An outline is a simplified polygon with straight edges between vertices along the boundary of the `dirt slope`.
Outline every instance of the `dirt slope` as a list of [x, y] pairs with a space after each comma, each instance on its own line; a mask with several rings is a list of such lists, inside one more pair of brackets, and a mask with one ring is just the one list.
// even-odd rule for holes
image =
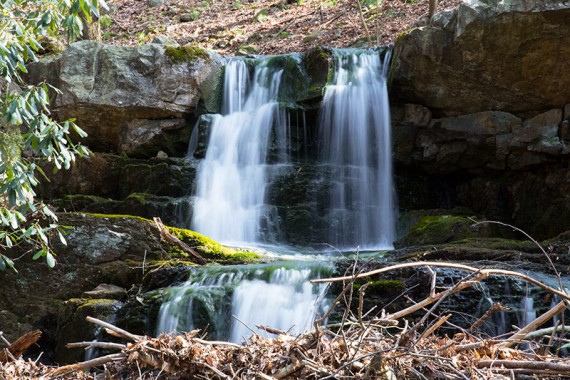
[[[189, 43], [215, 50], [222, 54], [274, 54], [304, 51], [311, 47], [321, 45], [335, 47], [367, 46], [366, 32], [359, 13], [357, 0], [125, 0], [108, 0], [111, 10], [109, 17], [103, 19], [103, 40], [110, 44], [133, 45], [151, 42], [155, 36], [169, 36], [181, 44]], [[362, 0], [361, 5], [372, 44], [381, 45], [393, 43], [397, 34], [411, 27], [423, 16], [427, 14], [428, 0], [377, 0]], [[438, 10], [446, 9], [456, 5], [461, 0], [441, 0]], [[151, 8], [153, 3], [162, 3]]]

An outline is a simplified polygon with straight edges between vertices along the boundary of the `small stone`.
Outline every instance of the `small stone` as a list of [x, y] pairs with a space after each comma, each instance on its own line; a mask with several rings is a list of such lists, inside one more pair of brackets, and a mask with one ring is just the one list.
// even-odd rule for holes
[[157, 7], [163, 4], [164, 2], [164, 0], [148, 0], [147, 3], [148, 7], [153, 8], [153, 7]]
[[123, 288], [115, 285], [107, 284], [100, 284], [94, 290], [83, 292], [87, 297], [93, 299], [100, 299], [104, 298], [109, 299], [119, 299], [123, 298], [126, 294], [126, 290]]
[[179, 46], [179, 45], [176, 40], [170, 37], [161, 35], [158, 35], [153, 38], [152, 43], [157, 44], [159, 44], [169, 46]]
[[190, 22], [194, 20], [191, 14], [187, 13], [183, 14], [179, 17], [180, 22]]
[[228, 44], [227, 41], [223, 40], [221, 40], [217, 42], [217, 47], [219, 48], [223, 48], [227, 47]]
[[167, 159], [168, 157], [167, 153], [163, 152], [165, 151], [162, 151], [162, 150], [157, 153], [156, 158], [161, 159]]

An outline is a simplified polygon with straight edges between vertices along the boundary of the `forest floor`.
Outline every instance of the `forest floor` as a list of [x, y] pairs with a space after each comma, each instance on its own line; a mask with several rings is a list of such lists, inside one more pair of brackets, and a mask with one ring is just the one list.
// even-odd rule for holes
[[[315, 46], [325, 46], [339, 48], [367, 46], [367, 33], [361, 18], [357, 0], [123, 0], [108, 0], [111, 12], [102, 19], [103, 42], [120, 45], [135, 45], [151, 42], [157, 36], [167, 36], [182, 44], [191, 44], [210, 49], [226, 55], [262, 54], [267, 55], [306, 51]], [[428, 0], [361, 0], [360, 4], [372, 46], [392, 44], [399, 33], [413, 27], [428, 11]], [[456, 6], [461, 0], [440, 0], [438, 11]]]

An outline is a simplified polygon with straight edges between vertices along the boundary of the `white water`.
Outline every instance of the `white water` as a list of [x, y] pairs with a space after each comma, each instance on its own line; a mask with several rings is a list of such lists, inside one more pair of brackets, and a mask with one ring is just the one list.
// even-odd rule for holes
[[[311, 328], [316, 317], [318, 310], [324, 306], [324, 301], [318, 297], [323, 287], [314, 285], [309, 282], [311, 278], [311, 269], [295, 269], [279, 268], [271, 274], [269, 281], [255, 280], [242, 281], [233, 294], [232, 311], [234, 316], [241, 321], [245, 322], [250, 327], [261, 325], [287, 331], [293, 334], [303, 333]], [[231, 341], [238, 342], [251, 335], [251, 332], [247, 326], [241, 323], [233, 323], [231, 331]]]
[[359, 246], [365, 249], [390, 249], [395, 238], [395, 208], [392, 172], [390, 117], [386, 78], [389, 58], [390, 54], [386, 54], [385, 62], [381, 61], [377, 52], [336, 52], [337, 67], [332, 85], [327, 86], [324, 98], [320, 123], [320, 133], [322, 144], [321, 158], [332, 166], [333, 189], [329, 195], [329, 207], [335, 221], [330, 227], [330, 244], [340, 248], [354, 247]]
[[[265, 203], [266, 185], [268, 181], [268, 152], [271, 146], [273, 160], [283, 164], [287, 159], [290, 128], [284, 111], [278, 105], [279, 87], [283, 71], [270, 68], [269, 60], [255, 61], [255, 72], [250, 76], [246, 60], [234, 59], [226, 66], [222, 115], [213, 115], [205, 158], [198, 168], [196, 197], [191, 228], [226, 244], [241, 246], [259, 246], [263, 239], [263, 228], [274, 228], [275, 210]], [[339, 215], [339, 222], [330, 235], [336, 237], [329, 242], [337, 247], [388, 248], [394, 239], [394, 222], [389, 109], [384, 67], [376, 51], [357, 54], [338, 54], [338, 68], [333, 85], [327, 87], [321, 121], [324, 161], [335, 170], [335, 187], [330, 197], [332, 212]], [[213, 339], [228, 339], [240, 343], [258, 324], [299, 334], [311, 328], [314, 321], [327, 305], [321, 296], [325, 286], [311, 284], [309, 280], [318, 277], [322, 269], [318, 264], [305, 261], [297, 264], [259, 266], [254, 268], [206, 268], [192, 272], [190, 281], [179, 287], [170, 289], [169, 299], [161, 306], [156, 333], [208, 328], [208, 336]], [[197, 134], [190, 146], [197, 145]]]
[[260, 237], [260, 223], [263, 217], [269, 213], [270, 209], [264, 202], [267, 178], [266, 163], [272, 128], [278, 131], [286, 131], [286, 118], [284, 112], [278, 107], [277, 98], [282, 72], [273, 70], [263, 61], [256, 66], [253, 80], [249, 78], [246, 62], [236, 58], [226, 65], [224, 92], [224, 114], [215, 117], [211, 126], [211, 133], [205, 158], [198, 168], [196, 200], [191, 228], [223, 243], [237, 245], [256, 243]]
[[171, 288], [170, 299], [161, 306], [156, 333], [189, 331], [197, 328], [204, 329], [208, 326], [209, 337], [213, 339], [224, 339], [239, 343], [252, 334], [250, 329], [256, 330], [256, 324], [281, 329], [295, 334], [304, 332], [311, 328], [316, 317], [322, 314], [327, 305], [323, 295], [324, 286], [309, 283], [311, 278], [317, 278], [325, 267], [312, 265], [273, 265], [268, 266], [221, 268], [204, 268], [193, 274], [188, 282], [177, 288]]

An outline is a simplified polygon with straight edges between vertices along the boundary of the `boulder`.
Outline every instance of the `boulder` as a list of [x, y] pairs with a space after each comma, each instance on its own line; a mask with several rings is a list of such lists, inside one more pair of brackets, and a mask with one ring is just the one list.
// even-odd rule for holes
[[[28, 83], [39, 83], [44, 80], [61, 91], [52, 101], [52, 106], [59, 119], [76, 118], [78, 125], [90, 135], [83, 141], [94, 150], [106, 152], [122, 152], [149, 157], [162, 150], [173, 154], [167, 144], [140, 152], [137, 146], [147, 144], [149, 139], [156, 140], [156, 135], [169, 130], [173, 124], [164, 119], [194, 119], [199, 104], [210, 112], [216, 112], [221, 92], [222, 59], [214, 53], [190, 46], [181, 47], [152, 44], [134, 47], [111, 46], [91, 41], [80, 41], [69, 46], [60, 56], [47, 58], [29, 65]], [[190, 129], [188, 125], [182, 124], [183, 128]], [[183, 148], [178, 155], [186, 153]], [[150, 130], [145, 132], [140, 128]]]
[[570, 60], [563, 58], [570, 55], [570, 3], [559, 0], [502, 1], [498, 0], [471, 0], [463, 2], [454, 10], [436, 18], [434, 25], [413, 29], [399, 37], [396, 43], [390, 79], [392, 100], [401, 103], [417, 103], [425, 105], [441, 115], [455, 115], [490, 110], [503, 111], [531, 116], [531, 112], [563, 107], [570, 102]]

